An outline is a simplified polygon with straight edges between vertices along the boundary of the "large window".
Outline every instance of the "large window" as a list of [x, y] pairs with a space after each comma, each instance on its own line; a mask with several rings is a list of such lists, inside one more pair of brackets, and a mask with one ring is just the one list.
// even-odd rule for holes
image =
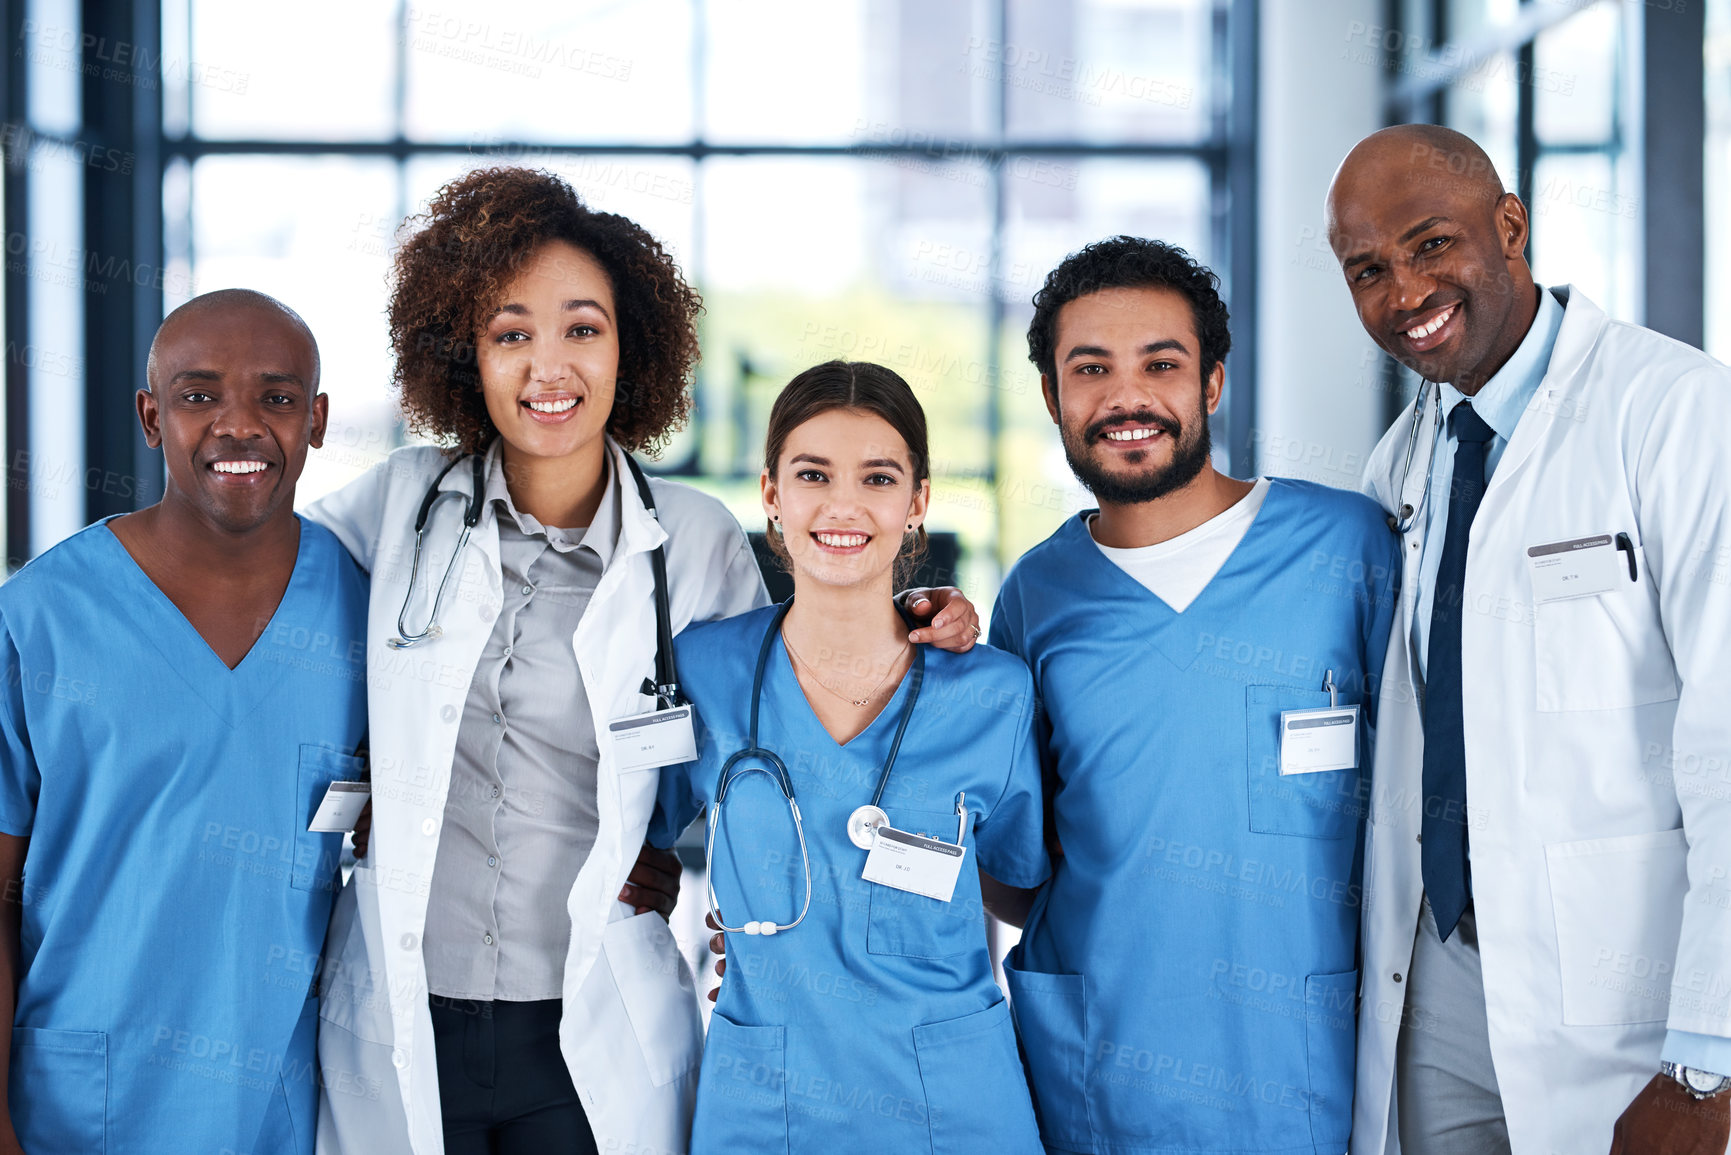
[[[190, 62], [165, 88], [163, 193], [168, 267], [182, 274], [165, 307], [195, 292], [241, 283], [276, 294], [304, 313], [322, 342], [333, 420], [330, 445], [308, 469], [303, 498], [340, 486], [399, 442], [382, 316], [394, 230], [443, 182], [477, 164], [528, 164], [563, 173], [592, 204], [635, 217], [668, 244], [707, 301], [695, 421], [654, 467], [686, 475], [723, 498], [749, 528], [761, 521], [755, 496], [764, 422], [773, 394], [799, 369], [834, 356], [885, 362], [909, 379], [930, 414], [936, 468], [933, 528], [960, 535], [962, 583], [978, 601], [991, 598], [1001, 569], [1086, 500], [1064, 465], [1023, 341], [1033, 291], [1063, 254], [1100, 236], [1129, 231], [1175, 240], [1227, 275], [1234, 244], [1227, 179], [1237, 142], [1229, 147], [1233, 10], [1246, 0], [653, 0], [628, 4], [543, 0], [506, 7], [464, 0], [429, 6], [312, 0], [291, 9], [164, 0], [164, 58]], [[1252, 348], [1254, 333], [1238, 332], [1234, 350]]]
[[1506, 183], [1530, 206], [1532, 229], [1529, 258], [1542, 285], [1574, 284], [1615, 317], [1640, 321], [1640, 169], [1630, 121], [1640, 110], [1632, 72], [1631, 43], [1638, 43], [1640, 7], [1611, 0], [1527, 3], [1516, 0], [1405, 0], [1404, 64], [1394, 88], [1390, 111], [1396, 119], [1440, 122], [1468, 134], [1484, 147]]

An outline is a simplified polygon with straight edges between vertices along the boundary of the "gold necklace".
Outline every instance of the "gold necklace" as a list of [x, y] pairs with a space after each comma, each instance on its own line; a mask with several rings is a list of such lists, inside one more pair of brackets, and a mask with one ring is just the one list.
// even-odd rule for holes
[[804, 667], [818, 685], [836, 697], [857, 708], [864, 708], [882, 687], [911, 644], [906, 642], [889, 665], [884, 674], [863, 699], [854, 699], [833, 688], [819, 676], [815, 668], [798, 654], [783, 631], [782, 640], [788, 651], [800, 665]]

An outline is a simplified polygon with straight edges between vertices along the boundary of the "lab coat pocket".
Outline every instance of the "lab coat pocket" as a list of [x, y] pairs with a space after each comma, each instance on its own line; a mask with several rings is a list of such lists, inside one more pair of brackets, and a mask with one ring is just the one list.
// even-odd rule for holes
[[985, 1149], [998, 1153], [1042, 1153], [1039, 1135], [1007, 1005], [1001, 999], [989, 1008], [954, 1019], [918, 1026], [913, 1031], [916, 1055], [926, 1100], [933, 1155], [965, 1155]]
[[[1329, 693], [1274, 685], [1246, 686], [1247, 781], [1249, 829], [1254, 832], [1334, 840], [1352, 834], [1365, 808], [1360, 792], [1359, 768], [1281, 775], [1281, 713], [1287, 710], [1310, 709], [1330, 706]], [[1362, 729], [1358, 739], [1359, 760], [1362, 767], [1366, 746]], [[1355, 703], [1342, 694], [1338, 703], [1344, 707]]]
[[1688, 881], [1686, 866], [1688, 847], [1683, 829], [1552, 844], [1545, 847], [1557, 939], [1564, 1025], [1573, 1026], [1623, 1025], [1666, 1020]]
[[77, 1152], [81, 1155], [101, 1155], [106, 1149], [107, 1067], [106, 1033], [101, 1032], [15, 1027], [12, 1036], [9, 1100], [14, 1128], [25, 1150], [33, 1152]]
[[1359, 971], [1306, 976], [1306, 1056], [1309, 1086], [1308, 1107], [1313, 1144], [1318, 1151], [1346, 1151], [1351, 1125]]
[[[1616, 589], [1599, 595], [1544, 602], [1534, 606], [1535, 686], [1537, 711], [1548, 712], [1627, 708], [1677, 699], [1679, 687], [1654, 595], [1646, 582], [1621, 584]], [[1645, 563], [1637, 549], [1639, 572], [1645, 576]]]
[[352, 781], [360, 779], [366, 768], [365, 760], [324, 746], [304, 744], [300, 747], [295, 799], [294, 856], [291, 871], [291, 887], [300, 890], [334, 890], [339, 883], [338, 868], [343, 840], [341, 832], [309, 832], [306, 827], [317, 811], [328, 787], [333, 781]]
[[737, 1152], [786, 1153], [790, 1152], [785, 1060], [785, 1028], [778, 1026], [744, 1026], [715, 1011], [710, 1017], [693, 1131], [693, 1155], [703, 1152]]
[[[958, 882], [951, 902], [944, 902], [876, 883], [862, 882], [870, 891], [867, 943], [868, 953], [930, 959], [951, 957], [984, 948], [986, 943], [983, 907], [967, 898], [972, 893], [964, 882]], [[953, 838], [957, 821], [954, 812], [912, 810], [904, 807], [891, 812], [891, 822], [896, 828], [947, 841]], [[964, 874], [974, 868], [970, 861], [964, 861]]]
[[703, 1044], [702, 1027], [693, 976], [680, 953], [667, 922], [654, 911], [609, 923], [604, 932], [603, 946], [616, 987], [654, 1086], [664, 1086], [687, 1073], [700, 1062]]
[[1011, 1011], [1030, 1074], [1041, 1130], [1049, 1143], [1081, 1150], [1092, 1149], [1093, 1140], [1087, 1103], [1089, 1035], [1086, 981], [1083, 975], [1057, 974], [1021, 970], [1017, 964], [1018, 952], [1012, 952], [1003, 964], [1011, 998]]

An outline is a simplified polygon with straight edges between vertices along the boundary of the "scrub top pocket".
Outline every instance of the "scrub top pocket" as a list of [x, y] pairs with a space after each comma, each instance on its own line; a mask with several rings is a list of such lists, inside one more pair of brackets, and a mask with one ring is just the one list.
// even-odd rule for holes
[[1020, 949], [1004, 959], [1003, 968], [1010, 992], [1015, 1026], [1032, 1075], [1039, 1116], [1046, 1138], [1055, 1144], [1087, 1150], [1094, 1144], [1087, 1100], [1090, 1035], [1085, 976], [1074, 974], [1055, 974], [1020, 969]]
[[[1246, 686], [1247, 783], [1249, 827], [1252, 832], [1337, 840], [1352, 833], [1366, 806], [1360, 795], [1361, 774], [1368, 749], [1361, 723], [1358, 739], [1359, 768], [1284, 775], [1280, 774], [1281, 712], [1289, 710], [1311, 709], [1330, 706], [1328, 692], [1270, 685]], [[1337, 704], [1347, 707], [1356, 703], [1341, 694]]]
[[766, 1155], [787, 1155], [790, 1149], [788, 1116], [785, 1028], [781, 1026], [748, 1026], [736, 1023], [718, 1011], [710, 1017], [692, 1136], [693, 1155], [709, 1152], [760, 1152]]
[[83, 1155], [102, 1155], [106, 1150], [107, 1078], [107, 1035], [102, 1032], [16, 1027], [12, 1034], [10, 1100], [13, 1124], [26, 1151], [75, 1151]]
[[295, 890], [335, 890], [338, 883], [338, 866], [344, 834], [336, 832], [314, 832], [306, 830], [332, 781], [358, 781], [366, 769], [366, 760], [319, 745], [304, 744], [299, 747], [291, 885]]
[[[984, 915], [979, 903], [970, 901], [969, 873], [976, 869], [971, 846], [951, 901], [947, 903], [880, 884], [862, 882], [871, 892], [866, 948], [873, 954], [930, 959], [948, 958], [980, 949], [985, 943]], [[954, 812], [894, 808], [890, 814], [891, 824], [896, 828], [947, 841], [953, 840], [957, 821]]]
[[913, 1033], [921, 1080], [925, 1091], [933, 1155], [962, 1155], [987, 1150], [1004, 1155], [1042, 1155], [1039, 1135], [1007, 1005], [1002, 999], [989, 1008], [962, 1017], [916, 1027]]

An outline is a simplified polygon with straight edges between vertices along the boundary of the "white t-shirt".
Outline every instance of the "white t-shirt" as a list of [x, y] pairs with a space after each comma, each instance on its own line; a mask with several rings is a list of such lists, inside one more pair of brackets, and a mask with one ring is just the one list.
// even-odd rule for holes
[[1269, 487], [1268, 479], [1258, 479], [1245, 497], [1208, 521], [1172, 539], [1149, 546], [1132, 548], [1114, 548], [1095, 542], [1103, 554], [1179, 614], [1203, 591], [1242, 539], [1263, 504]]

